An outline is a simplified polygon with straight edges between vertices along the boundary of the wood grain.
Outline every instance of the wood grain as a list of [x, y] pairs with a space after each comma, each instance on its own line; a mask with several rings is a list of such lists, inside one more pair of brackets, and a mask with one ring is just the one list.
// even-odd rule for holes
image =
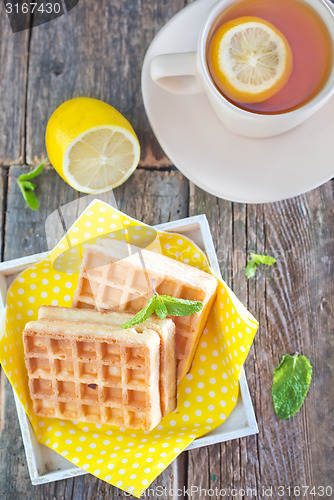
[[0, 3], [0, 63], [1, 71], [0, 88], [1, 92], [0, 111], [0, 121], [2, 125], [0, 131], [0, 165], [7, 165], [24, 161], [25, 123], [26, 89], [27, 70], [28, 62], [29, 30], [13, 34], [12, 32], [3, 2]]
[[[212, 487], [212, 478], [224, 489], [236, 488], [235, 498], [244, 498], [238, 490], [248, 488], [264, 499], [263, 488], [273, 488], [273, 496], [277, 495], [279, 486], [333, 486], [333, 440], [327, 438], [333, 435], [333, 398], [329, 392], [320, 388], [331, 387], [333, 383], [333, 315], [329, 297], [333, 295], [333, 241], [330, 229], [333, 225], [333, 209], [328, 210], [333, 196], [331, 182], [303, 196], [279, 203], [264, 205], [249, 205], [233, 204], [215, 199], [197, 188], [191, 187], [190, 214], [200, 213], [205, 208], [214, 237], [224, 278], [260, 322], [260, 327], [246, 363], [246, 373], [260, 430], [259, 435], [222, 444], [220, 454], [220, 474], [216, 473], [219, 456], [217, 446], [189, 452], [188, 486], [193, 484], [206, 488]], [[308, 398], [299, 413], [289, 421], [280, 421], [274, 414], [271, 396], [272, 372], [284, 353], [294, 353], [298, 351], [308, 356], [314, 367], [314, 377]], [[278, 262], [274, 267], [260, 269], [252, 280], [246, 281], [244, 269], [250, 251], [276, 256]], [[304, 498], [313, 498], [309, 493]]]
[[[34, 500], [57, 498], [80, 500], [86, 498], [92, 500], [103, 498], [128, 498], [123, 492], [90, 475], [81, 476], [74, 479], [33, 487], [29, 479], [19, 426], [11, 388], [7, 380], [2, 382], [4, 386], [1, 394], [0, 407], [4, 408], [3, 430], [0, 436], [0, 478], [9, 478], [20, 477], [19, 481], [9, 484], [0, 480], [0, 498], [7, 500], [26, 498]], [[82, 197], [63, 182], [53, 169], [48, 168], [35, 180], [38, 185], [37, 192], [40, 202], [40, 209], [35, 213], [27, 208], [15, 181], [14, 177], [29, 168], [14, 167], [10, 168], [10, 179], [8, 189], [8, 202], [5, 241], [5, 260], [33, 253], [47, 250], [47, 246], [43, 221], [57, 208], [79, 198], [78, 207], [84, 208], [91, 199], [85, 196]], [[112, 192], [101, 195], [103, 201], [112, 202], [116, 199], [117, 206], [129, 215], [150, 224], [156, 224], [188, 216], [188, 181], [177, 171], [168, 172], [152, 171], [139, 168], [124, 185]], [[153, 488], [160, 486], [162, 492], [174, 489], [184, 483], [186, 460], [181, 456], [156, 479]], [[72, 216], [77, 217], [79, 209], [72, 206]], [[22, 244], [18, 245], [18, 233]], [[160, 498], [171, 498], [167, 495]], [[69, 222], [71, 214], [68, 212]]]
[[114, 106], [129, 119], [138, 135], [142, 150], [141, 165], [158, 167], [171, 165], [158, 144], [147, 121], [141, 95], [141, 68], [145, 53], [155, 34], [184, 4], [184, 0], [171, 0], [167, 2], [156, 2], [136, 0], [115, 0], [111, 2], [107, 0], [80, 0], [79, 4], [67, 15], [32, 30], [29, 63], [27, 113], [27, 163], [37, 163], [45, 156], [44, 136], [47, 122], [53, 111], [63, 102], [73, 97], [86, 96], [104, 100]]

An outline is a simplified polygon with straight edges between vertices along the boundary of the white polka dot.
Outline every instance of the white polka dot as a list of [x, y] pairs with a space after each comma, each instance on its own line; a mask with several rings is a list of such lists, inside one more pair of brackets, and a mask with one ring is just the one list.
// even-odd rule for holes
[[201, 369], [198, 371], [199, 375], [204, 375], [205, 372], [204, 369]]
[[100, 470], [98, 469], [97, 468], [94, 472], [95, 475], [99, 475], [100, 474]]
[[96, 444], [95, 443], [91, 443], [90, 446], [92, 448], [96, 448]]
[[164, 443], [163, 442], [162, 447], [167, 448], [165, 447], [169, 447], [169, 444], [168, 443]]
[[186, 377], [188, 380], [192, 380], [193, 377], [192, 374], [188, 373]]
[[188, 421], [189, 420], [189, 416], [187, 415], [183, 415], [182, 420], [184, 421]]
[[110, 470], [112, 470], [114, 468], [114, 464], [110, 464], [106, 467]]
[[191, 393], [191, 389], [192, 388], [188, 387], [186, 389], [185, 387], [185, 391], [187, 394]]
[[200, 361], [204, 362], [206, 360], [206, 356], [202, 355], [200, 357]]
[[211, 367], [212, 370], [217, 370], [217, 368], [218, 368], [216, 364], [212, 364]]
[[111, 480], [111, 476], [110, 475], [106, 475], [108, 476], [105, 476], [105, 481], [110, 481]]
[[185, 406], [186, 408], [190, 406], [190, 402], [188, 401], [186, 401], [182, 404], [184, 404], [184, 408]]
[[242, 346], [241, 345], [240, 350], [241, 352], [245, 352], [245, 348]]
[[146, 479], [142, 481], [141, 484], [146, 485], [147, 485], [149, 481]]
[[212, 355], [216, 357], [217, 357], [219, 353], [218, 354], [218, 350], [217, 352], [216, 350], [212, 352]]
[[200, 389], [204, 388], [204, 383], [203, 382], [199, 382], [197, 385], [199, 389], [200, 387]]
[[81, 452], [82, 451], [82, 447], [77, 447], [76, 450], [77, 452]]
[[131, 476], [130, 474], [130, 479], [132, 480], [136, 478], [137, 477], [136, 474], [132, 474]]
[[144, 471], [144, 473], [148, 473], [152, 470], [149, 468], [145, 468]]
[[202, 402], [203, 401], [203, 397], [201, 396], [197, 396], [196, 398], [197, 402]]
[[71, 429], [69, 431], [70, 434], [75, 434], [75, 430]]
[[201, 416], [202, 413], [201, 410], [196, 410], [195, 413], [196, 416]]
[[75, 464], [79, 463], [79, 459], [75, 457], [75, 458], [72, 459], [72, 462]]
[[138, 468], [139, 466], [139, 464], [137, 463], [135, 463], [131, 466], [134, 468]]
[[119, 472], [119, 474], [124, 474], [125, 473], [125, 469], [121, 469], [117, 472]]

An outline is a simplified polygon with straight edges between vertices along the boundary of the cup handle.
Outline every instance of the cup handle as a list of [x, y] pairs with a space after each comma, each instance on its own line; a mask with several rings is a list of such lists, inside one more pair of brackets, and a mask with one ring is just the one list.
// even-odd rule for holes
[[196, 52], [191, 52], [187, 53], [177, 53], [165, 54], [157, 56], [151, 61], [150, 72], [152, 80], [158, 85], [169, 92], [177, 94], [194, 94], [201, 93], [204, 91], [198, 76], [197, 63], [196, 64], [197, 56]]

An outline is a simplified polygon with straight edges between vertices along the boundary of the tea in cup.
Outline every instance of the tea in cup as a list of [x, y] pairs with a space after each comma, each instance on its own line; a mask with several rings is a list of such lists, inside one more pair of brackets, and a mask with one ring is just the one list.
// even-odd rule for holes
[[197, 53], [165, 54], [154, 58], [151, 63], [151, 77], [159, 85], [169, 91], [184, 94], [205, 92], [217, 116], [228, 129], [236, 134], [252, 137], [270, 137], [289, 130], [303, 122], [324, 105], [334, 92], [334, 70], [333, 63], [334, 41], [334, 14], [324, 0], [221, 0], [215, 4], [208, 14], [199, 35]]

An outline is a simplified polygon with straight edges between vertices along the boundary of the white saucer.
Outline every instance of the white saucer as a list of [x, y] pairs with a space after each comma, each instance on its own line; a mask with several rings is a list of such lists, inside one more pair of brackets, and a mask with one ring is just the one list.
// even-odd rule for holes
[[199, 187], [216, 196], [233, 201], [251, 203], [273, 202], [301, 194], [322, 184], [333, 176], [334, 98], [305, 123], [287, 133], [269, 139], [247, 139], [230, 133], [217, 119], [205, 94], [181, 96], [170, 93], [162, 89], [153, 82], [150, 76], [150, 62], [157, 54], [192, 51], [196, 50], [197, 35], [207, 12], [216, 0], [197, 0], [182, 10], [165, 25], [152, 42], [146, 54], [142, 71], [142, 92], [146, 112], [155, 135], [167, 155], [178, 169], [190, 180]]

